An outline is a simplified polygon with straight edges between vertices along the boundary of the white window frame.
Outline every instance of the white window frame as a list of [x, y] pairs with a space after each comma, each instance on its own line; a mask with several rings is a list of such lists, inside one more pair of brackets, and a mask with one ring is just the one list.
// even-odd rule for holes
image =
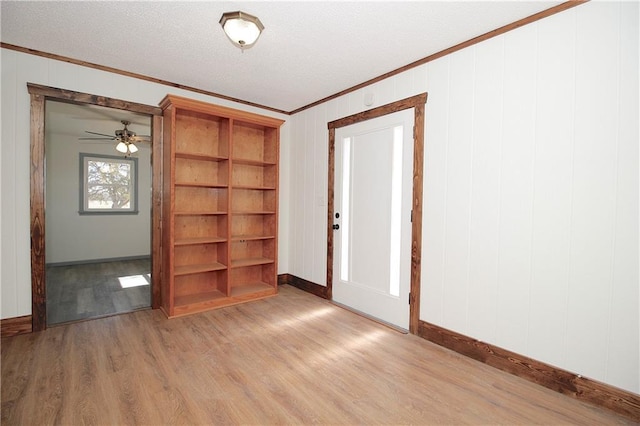
[[[129, 157], [125, 158], [117, 156], [102, 155], [100, 154], [80, 153], [80, 181], [79, 214], [84, 215], [109, 215], [138, 214], [138, 159]], [[109, 208], [105, 209], [90, 208], [88, 193], [90, 185], [88, 181], [88, 165], [90, 161], [95, 161], [121, 163], [126, 163], [130, 165], [131, 169], [129, 186], [129, 191], [131, 195], [128, 208], [114, 209]]]

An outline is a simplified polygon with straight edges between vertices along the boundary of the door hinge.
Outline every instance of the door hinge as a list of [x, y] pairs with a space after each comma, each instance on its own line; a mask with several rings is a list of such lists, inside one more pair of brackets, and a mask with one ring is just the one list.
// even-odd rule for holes
[[410, 221], [413, 222], [413, 208], [411, 211], [411, 217]]
[[409, 306], [411, 303], [411, 293], [409, 293], [408, 302]]

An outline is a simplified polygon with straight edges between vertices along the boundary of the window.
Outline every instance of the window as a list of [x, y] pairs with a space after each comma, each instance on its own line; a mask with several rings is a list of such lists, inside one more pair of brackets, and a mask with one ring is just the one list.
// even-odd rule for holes
[[80, 214], [138, 214], [137, 193], [137, 158], [126, 158], [93, 154], [80, 153]]

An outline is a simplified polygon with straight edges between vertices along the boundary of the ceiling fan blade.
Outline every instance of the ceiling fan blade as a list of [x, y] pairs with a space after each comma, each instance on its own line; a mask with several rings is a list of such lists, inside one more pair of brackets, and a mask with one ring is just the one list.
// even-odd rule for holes
[[131, 138], [129, 139], [137, 142], [149, 142], [151, 141], [151, 137], [149, 136], [138, 135]]
[[114, 139], [112, 138], [90, 138], [86, 137], [88, 138], [78, 138], [78, 140], [94, 140], [103, 141], [108, 142], [106, 141], [111, 141]]
[[115, 139], [115, 136], [105, 134], [94, 132], [88, 131], [84, 131], [87, 133], [97, 135], [104, 136], [113, 139]]

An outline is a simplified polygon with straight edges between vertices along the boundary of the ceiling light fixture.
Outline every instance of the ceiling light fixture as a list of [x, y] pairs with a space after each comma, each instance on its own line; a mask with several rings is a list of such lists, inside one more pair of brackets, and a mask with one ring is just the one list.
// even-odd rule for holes
[[92, 137], [78, 138], [81, 140], [100, 140], [98, 141], [108, 140], [117, 142], [115, 149], [119, 152], [124, 153], [126, 158], [139, 150], [135, 143], [138, 142], [150, 142], [150, 136], [137, 136], [136, 133], [128, 129], [128, 127], [131, 123], [127, 120], [121, 120], [121, 122], [124, 126], [124, 129], [115, 130], [115, 137], [107, 134], [89, 131], [84, 131], [89, 134], [99, 136], [101, 137]]
[[252, 47], [264, 29], [263, 25], [257, 17], [240, 11], [228, 12], [223, 14], [219, 22], [228, 38], [238, 47], [243, 50]]
[[133, 153], [137, 152], [138, 150], [137, 146], [133, 143], [134, 139], [135, 141], [136, 133], [130, 130], [126, 127], [131, 123], [125, 119], [120, 122], [124, 125], [124, 129], [115, 131], [116, 137], [119, 142], [116, 146], [116, 150], [122, 153], [127, 157]]
[[132, 142], [126, 141], [120, 141], [116, 146], [116, 150], [124, 154], [128, 157], [129, 155], [134, 153], [138, 151], [138, 149], [136, 145]]

